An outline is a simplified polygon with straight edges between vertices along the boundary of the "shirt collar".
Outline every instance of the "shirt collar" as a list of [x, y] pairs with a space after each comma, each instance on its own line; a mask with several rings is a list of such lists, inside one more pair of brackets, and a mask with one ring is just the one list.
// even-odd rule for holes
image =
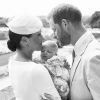
[[82, 55], [80, 54], [84, 53], [85, 50], [88, 45], [94, 38], [94, 37], [91, 32], [86, 32], [86, 33], [82, 35], [76, 43], [74, 47], [75, 55], [77, 56], [78, 55]]

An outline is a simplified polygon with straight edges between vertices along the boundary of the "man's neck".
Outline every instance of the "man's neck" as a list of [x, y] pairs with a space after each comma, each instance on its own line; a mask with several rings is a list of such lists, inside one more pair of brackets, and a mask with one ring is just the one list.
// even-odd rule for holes
[[86, 31], [85, 27], [81, 26], [83, 27], [80, 27], [77, 29], [76, 30], [72, 37], [72, 45], [75, 45], [76, 43], [79, 39]]

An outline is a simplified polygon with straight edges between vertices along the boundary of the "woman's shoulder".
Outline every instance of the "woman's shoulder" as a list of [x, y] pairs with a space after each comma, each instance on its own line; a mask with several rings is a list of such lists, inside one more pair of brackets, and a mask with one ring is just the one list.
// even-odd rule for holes
[[44, 72], [44, 73], [48, 71], [47, 70], [44, 66], [43, 64], [39, 63], [32, 62], [31, 64], [32, 70], [32, 74], [34, 72], [38, 74], [38, 73], [41, 74]]

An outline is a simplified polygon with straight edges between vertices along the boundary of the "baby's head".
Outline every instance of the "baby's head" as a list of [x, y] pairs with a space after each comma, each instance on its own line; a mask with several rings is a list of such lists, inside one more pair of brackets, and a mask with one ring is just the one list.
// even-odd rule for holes
[[42, 59], [46, 60], [45, 61], [49, 59], [55, 55], [56, 55], [58, 50], [58, 46], [55, 41], [49, 40], [48, 40], [42, 43], [42, 45], [41, 55]]

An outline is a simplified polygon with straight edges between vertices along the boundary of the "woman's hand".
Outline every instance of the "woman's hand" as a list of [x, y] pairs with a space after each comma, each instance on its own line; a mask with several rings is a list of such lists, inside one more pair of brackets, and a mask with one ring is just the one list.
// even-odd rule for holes
[[44, 94], [45, 98], [44, 99], [41, 95], [41, 100], [62, 100], [60, 98], [52, 96], [52, 95], [45, 93]]

